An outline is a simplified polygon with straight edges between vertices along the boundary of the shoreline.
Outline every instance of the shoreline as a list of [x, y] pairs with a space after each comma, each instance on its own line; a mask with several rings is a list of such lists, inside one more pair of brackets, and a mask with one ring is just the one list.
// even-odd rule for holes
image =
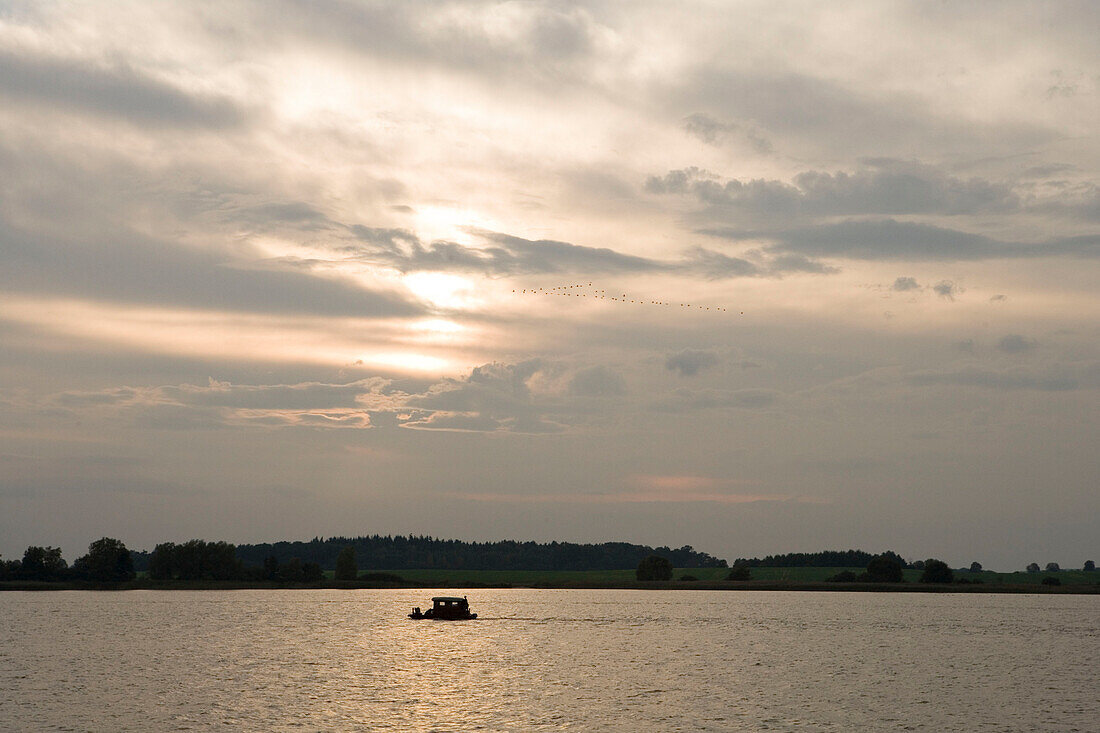
[[316, 583], [286, 583], [231, 581], [186, 581], [162, 582], [139, 579], [120, 583], [21, 581], [0, 581], [0, 591], [79, 591], [198, 590], [349, 590], [367, 589], [410, 590], [429, 588], [581, 590], [664, 590], [749, 591], [915, 593], [1067, 594], [1080, 595], [1100, 594], [1100, 584], [1050, 586], [1038, 584], [960, 584], [804, 582], [761, 580], [739, 581], [666, 581], [612, 583], [606, 582], [578, 582], [496, 583], [412, 582], [390, 583], [327, 580]]

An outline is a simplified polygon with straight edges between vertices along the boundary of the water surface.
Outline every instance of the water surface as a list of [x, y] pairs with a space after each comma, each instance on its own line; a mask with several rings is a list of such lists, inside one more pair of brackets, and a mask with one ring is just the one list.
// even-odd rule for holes
[[466, 622], [411, 621], [404, 614], [448, 590], [178, 591], [0, 593], [0, 729], [127, 731], [171, 730], [706, 731], [778, 730], [1096, 731], [1100, 713], [1096, 682], [1100, 664], [1100, 596], [1038, 595], [493, 589], [466, 591], [479, 620]]

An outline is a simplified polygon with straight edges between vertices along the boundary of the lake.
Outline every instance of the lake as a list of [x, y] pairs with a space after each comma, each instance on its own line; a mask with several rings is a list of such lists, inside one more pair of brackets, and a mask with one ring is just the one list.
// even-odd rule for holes
[[464, 591], [479, 619], [465, 622], [411, 621], [404, 614], [446, 591], [406, 590], [289, 590], [0, 593], [0, 729], [122, 731], [214, 730], [585, 731], [755, 731], [759, 730], [1096, 731], [1100, 725], [1100, 596], [1042, 595], [480, 589]]

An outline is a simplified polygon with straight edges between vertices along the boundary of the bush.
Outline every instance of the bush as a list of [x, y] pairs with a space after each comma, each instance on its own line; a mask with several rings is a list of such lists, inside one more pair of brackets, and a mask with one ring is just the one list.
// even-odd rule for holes
[[636, 578], [640, 581], [659, 581], [671, 579], [673, 570], [671, 562], [667, 559], [656, 555], [649, 555], [640, 562], [636, 571]]
[[735, 564], [728, 575], [726, 579], [732, 581], [745, 581], [752, 580], [751, 571], [747, 565], [739, 564]]
[[698, 579], [697, 577], [689, 574], [684, 574], [678, 579], [681, 581], [697, 581]]
[[1062, 585], [1061, 581], [1059, 578], [1052, 576], [1048, 576], [1041, 579], [1041, 584], [1049, 586], [1058, 586]]
[[949, 566], [944, 562], [936, 559], [929, 559], [925, 561], [924, 569], [920, 578], [920, 582], [925, 583], [953, 583], [953, 572]]
[[883, 582], [896, 583], [903, 582], [902, 566], [900, 562], [894, 557], [885, 554], [873, 558], [869, 563], [866, 570], [867, 578], [870, 582]]
[[845, 570], [827, 578], [827, 582], [856, 582], [858, 578], [854, 572], [847, 570]]

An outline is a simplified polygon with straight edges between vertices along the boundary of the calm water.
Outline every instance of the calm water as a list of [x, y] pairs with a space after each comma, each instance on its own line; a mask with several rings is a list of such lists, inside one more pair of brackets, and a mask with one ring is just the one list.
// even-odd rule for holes
[[768, 592], [566, 591], [515, 589], [468, 591], [478, 621], [466, 622], [411, 621], [404, 617], [413, 605], [425, 606], [433, 591], [46, 592], [0, 594], [0, 730], [232, 730], [752, 731], [759, 730], [1097, 731], [1100, 727], [1100, 596], [1042, 596]]

